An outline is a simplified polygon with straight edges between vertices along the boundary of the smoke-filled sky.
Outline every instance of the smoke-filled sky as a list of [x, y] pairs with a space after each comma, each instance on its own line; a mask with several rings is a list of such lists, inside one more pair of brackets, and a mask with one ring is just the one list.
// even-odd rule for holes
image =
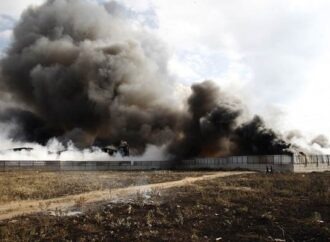
[[[328, 65], [330, 58], [330, 30], [328, 26], [330, 19], [330, 2], [326, 0], [317, 0], [313, 1], [303, 0], [271, 0], [267, 1], [259, 0], [246, 1], [242, 0], [227, 1], [207, 0], [182, 0], [178, 1], [158, 0], [117, 0], [128, 8], [121, 11], [138, 23], [142, 23], [153, 31], [167, 44], [170, 55], [170, 70], [181, 83], [190, 83], [207, 79], [212, 79], [221, 85], [234, 90], [238, 90], [253, 111], [263, 114], [266, 120], [271, 119], [273, 125], [278, 125], [287, 129], [299, 129], [308, 134], [330, 133], [330, 114], [327, 109], [330, 99], [328, 92], [330, 88]], [[41, 4], [43, 0], [0, 1], [0, 47], [2, 52], [7, 47], [11, 37], [12, 29], [20, 14], [27, 6]], [[106, 2], [99, 0], [90, 0], [90, 2]]]
[[306, 1], [189, 1], [183, 0], [175, 4], [159, 0], [119, 1], [67, 0], [33, 0], [12, 3], [0, 3], [0, 32], [1, 64], [0, 89], [1, 93], [0, 108], [1, 123], [9, 133], [9, 138], [15, 141], [34, 142], [45, 145], [53, 138], [65, 143], [71, 140], [79, 147], [115, 143], [122, 139], [128, 140], [139, 155], [150, 145], [165, 147], [166, 153], [178, 158], [187, 158], [197, 156], [240, 154], [269, 154], [286, 152], [289, 143], [306, 138], [308, 144], [326, 148], [329, 144], [326, 137], [330, 132], [330, 115], [325, 111], [329, 101], [326, 63], [330, 56], [328, 44], [330, 32], [326, 29], [328, 4], [324, 1], [310, 3]]

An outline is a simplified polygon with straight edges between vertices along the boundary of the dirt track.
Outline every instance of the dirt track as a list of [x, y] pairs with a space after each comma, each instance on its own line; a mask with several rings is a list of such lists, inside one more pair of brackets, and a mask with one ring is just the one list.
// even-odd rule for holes
[[76, 195], [71, 195], [63, 197], [45, 200], [29, 200], [5, 204], [0, 207], [0, 220], [10, 219], [17, 216], [45, 211], [64, 210], [75, 206], [81, 202], [85, 205], [97, 202], [108, 201], [112, 201], [119, 198], [124, 199], [135, 194], [153, 189], [161, 190], [176, 187], [186, 186], [198, 181], [214, 179], [219, 177], [223, 177], [244, 174], [251, 172], [217, 172], [210, 175], [205, 175], [197, 177], [188, 177], [181, 180], [168, 182], [145, 185], [122, 188], [84, 193]]

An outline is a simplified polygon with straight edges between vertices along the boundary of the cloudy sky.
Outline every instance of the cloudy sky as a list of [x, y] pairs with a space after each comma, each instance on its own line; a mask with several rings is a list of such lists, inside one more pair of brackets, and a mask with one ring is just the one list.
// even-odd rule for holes
[[[283, 129], [298, 129], [303, 131], [308, 135], [323, 133], [330, 137], [330, 113], [327, 109], [330, 102], [330, 78], [328, 66], [330, 62], [330, 14], [330, 1], [326, 0], [230, 0], [181, 0], [177, 1], [165, 0], [117, 0], [125, 6], [129, 17], [134, 21], [142, 24], [166, 43], [171, 56], [169, 65], [172, 73], [179, 82], [187, 84], [208, 79], [216, 81], [219, 85], [241, 97], [252, 111], [261, 114], [276, 127]], [[4, 54], [6, 48], [10, 42], [12, 29], [22, 12], [27, 6], [41, 4], [43, 0], [0, 1], [0, 54]], [[101, 0], [87, 0], [96, 3], [106, 2]]]

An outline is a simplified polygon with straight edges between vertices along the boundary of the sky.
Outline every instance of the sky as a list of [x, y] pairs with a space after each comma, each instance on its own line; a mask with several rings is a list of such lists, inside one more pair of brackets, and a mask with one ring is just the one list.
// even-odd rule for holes
[[[330, 63], [330, 14], [330, 1], [324, 0], [230, 0], [182, 0], [178, 1], [168, 0], [118, 0], [117, 2], [125, 6], [127, 14], [132, 20], [143, 25], [165, 43], [170, 54], [169, 68], [174, 78], [184, 85], [209, 79], [215, 81], [224, 89], [233, 93], [244, 101], [244, 104], [250, 108], [252, 113], [259, 113], [274, 127], [281, 130], [297, 129], [311, 136], [322, 133], [330, 137], [330, 113], [327, 109], [330, 102], [330, 84], [328, 63]], [[10, 42], [12, 30], [20, 15], [27, 6], [41, 4], [43, 0], [0, 1], [0, 52], [3, 56]], [[107, 2], [100, 0], [85, 0], [97, 3]]]

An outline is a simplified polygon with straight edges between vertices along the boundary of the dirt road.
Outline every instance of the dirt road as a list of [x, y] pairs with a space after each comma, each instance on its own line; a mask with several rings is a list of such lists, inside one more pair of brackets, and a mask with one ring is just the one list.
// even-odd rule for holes
[[56, 198], [45, 200], [28, 200], [8, 203], [0, 206], [0, 220], [10, 219], [11, 218], [22, 215], [46, 211], [66, 210], [79, 204], [87, 205], [93, 203], [107, 201], [111, 202], [119, 198], [124, 199], [135, 194], [151, 190], [160, 190], [169, 189], [169, 188], [186, 186], [198, 181], [207, 180], [223, 177], [250, 173], [252, 172], [217, 172], [210, 175], [205, 175], [197, 177], [188, 177], [181, 180], [168, 182], [144, 185], [127, 187], [108, 190], [96, 191]]

